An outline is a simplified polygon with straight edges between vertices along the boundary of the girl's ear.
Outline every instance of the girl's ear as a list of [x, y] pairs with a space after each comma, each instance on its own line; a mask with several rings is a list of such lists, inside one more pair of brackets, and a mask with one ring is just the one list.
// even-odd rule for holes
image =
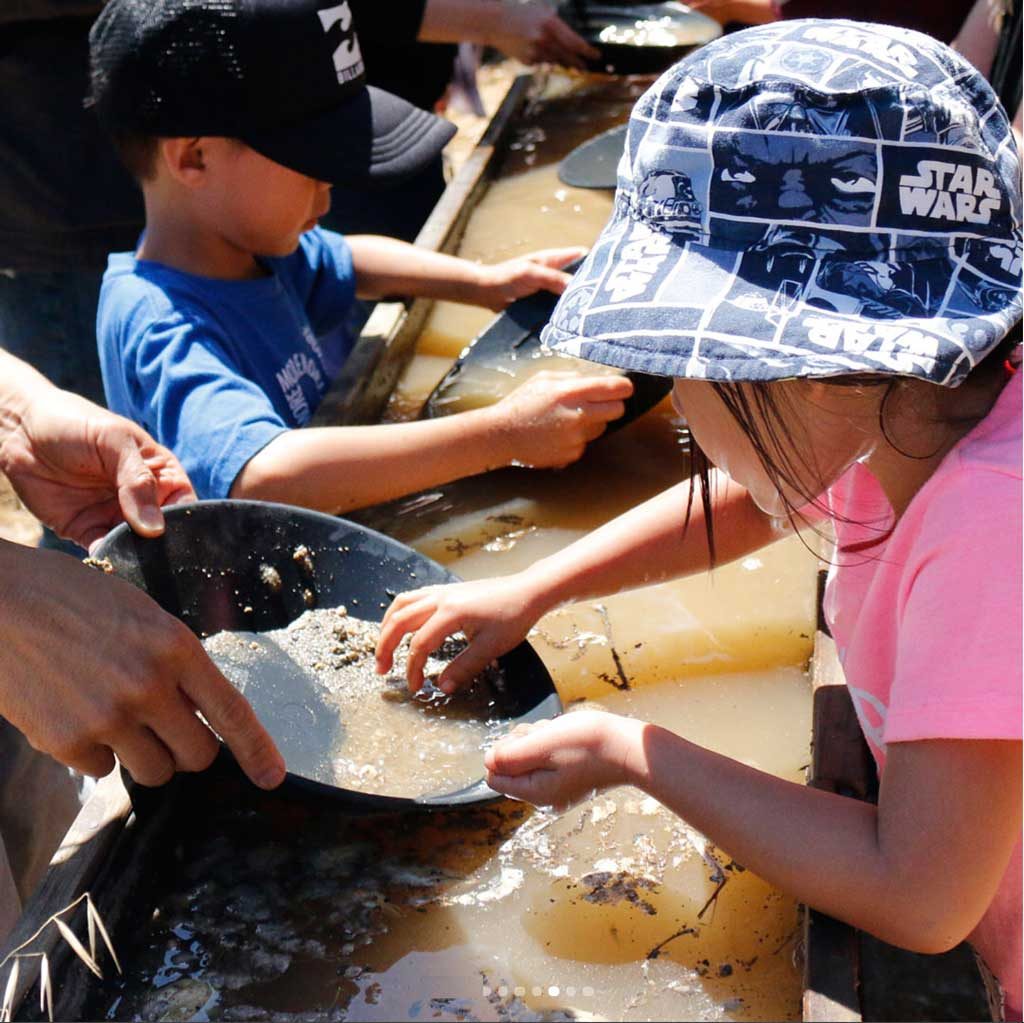
[[174, 137], [161, 139], [159, 146], [160, 156], [171, 176], [181, 184], [189, 188], [195, 188], [203, 182], [207, 168], [204, 156], [204, 145], [205, 139], [201, 137], [193, 138]]

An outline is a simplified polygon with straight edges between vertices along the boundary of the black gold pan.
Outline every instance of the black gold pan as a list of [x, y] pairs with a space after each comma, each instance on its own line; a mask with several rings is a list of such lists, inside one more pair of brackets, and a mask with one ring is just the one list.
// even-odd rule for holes
[[[122, 524], [104, 539], [93, 556], [109, 560], [116, 574], [143, 589], [165, 610], [179, 618], [201, 637], [225, 630], [264, 631], [283, 627], [306, 611], [310, 605], [327, 608], [344, 604], [354, 616], [379, 622], [395, 594], [422, 586], [457, 581], [457, 577], [411, 548], [370, 529], [336, 517], [286, 505], [249, 501], [215, 500], [167, 509], [165, 534], [157, 539], [143, 539]], [[497, 707], [490, 713], [511, 725], [558, 715], [562, 708], [550, 676], [532, 647], [524, 642], [498, 660], [508, 685], [485, 694]], [[452, 792], [414, 799], [377, 795], [340, 788], [290, 772], [282, 788], [324, 797], [355, 811], [396, 812], [405, 810], [463, 807], [499, 798], [482, 780]], [[313, 564], [293, 556], [299, 545], [309, 548]], [[274, 587], [267, 586], [267, 567], [277, 574]], [[263, 720], [273, 736], [278, 722]], [[316, 713], [329, 713], [317, 704]], [[310, 728], [311, 737], [323, 730]]]
[[714, 19], [673, 0], [657, 3], [609, 2], [605, 0], [565, 0], [558, 9], [561, 17], [579, 34], [600, 52], [599, 58], [593, 62], [592, 69], [620, 75], [659, 73], [687, 54], [721, 35], [721, 26]]
[[576, 147], [559, 163], [558, 176], [561, 182], [572, 187], [595, 189], [615, 190], [617, 186], [617, 169], [625, 147], [628, 125], [622, 124], [601, 133]]
[[[513, 386], [518, 376], [519, 365], [544, 358], [544, 368], [558, 370], [563, 360], [553, 356], [545, 359], [540, 339], [540, 331], [550, 318], [558, 299], [548, 292], [538, 292], [511, 304], [467, 347], [428, 397], [420, 413], [420, 418], [429, 419], [463, 410], [468, 397], [477, 403], [494, 386], [493, 400], [497, 400]], [[625, 403], [625, 412], [620, 418], [611, 422], [602, 437], [614, 432], [650, 410], [669, 394], [672, 384], [671, 378], [630, 372], [625, 374], [633, 382], [634, 392]], [[566, 268], [571, 272], [577, 264]]]

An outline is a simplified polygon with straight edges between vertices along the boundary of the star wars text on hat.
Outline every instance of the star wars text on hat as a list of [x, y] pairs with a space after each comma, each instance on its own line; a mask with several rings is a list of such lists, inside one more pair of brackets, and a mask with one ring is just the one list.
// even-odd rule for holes
[[934, 160], [920, 160], [917, 175], [905, 174], [900, 178], [900, 204], [903, 213], [962, 223], [989, 224], [993, 213], [999, 210], [1002, 196], [996, 186], [994, 174], [986, 168]]

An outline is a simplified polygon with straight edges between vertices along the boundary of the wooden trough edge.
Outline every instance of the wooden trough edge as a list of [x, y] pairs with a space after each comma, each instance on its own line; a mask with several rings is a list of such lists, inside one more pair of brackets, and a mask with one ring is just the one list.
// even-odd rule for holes
[[[415, 344], [433, 304], [431, 299], [418, 299], [408, 306], [402, 302], [378, 302], [366, 323], [350, 357], [320, 404], [310, 423], [314, 426], [366, 424], [379, 421], [400, 374], [412, 356]], [[454, 252], [460, 242], [470, 215], [486, 189], [504, 151], [504, 140], [510, 125], [527, 100], [535, 77], [524, 73], [512, 81], [481, 139], [455, 177], [448, 185], [415, 241], [416, 246], [440, 252]]]
[[[828, 631], [822, 612], [826, 571], [820, 570], [818, 578], [818, 618], [810, 667], [813, 703], [812, 718], [812, 757], [807, 783], [820, 789], [862, 799], [867, 798], [872, 790], [874, 775], [873, 761], [863, 737], [842, 671], [835, 643]], [[859, 934], [856, 929], [806, 906], [804, 920], [804, 989], [802, 1003], [802, 1019], [808, 1023], [857, 1023], [861, 1021]]]
[[[91, 889], [120, 839], [134, 830], [135, 817], [119, 771], [115, 770], [101, 780], [77, 816], [51, 861], [48, 871], [26, 905], [0, 956], [0, 962], [34, 935], [52, 915], [62, 911]], [[46, 955], [54, 985], [60, 989], [55, 995], [64, 1004], [67, 998], [62, 985], [82, 986], [90, 975], [83, 970], [64, 971], [60, 965], [73, 956], [56, 926], [50, 925], [25, 949], [25, 953], [42, 953]], [[21, 1011], [31, 994], [38, 989], [42, 960], [35, 956], [20, 960], [19, 977], [12, 994], [13, 1018], [21, 1018]], [[67, 921], [73, 932], [87, 945], [86, 911], [81, 905]], [[108, 918], [109, 907], [97, 905], [106, 926], [112, 931], [113, 921]], [[11, 972], [9, 963], [1, 975], [5, 983]]]

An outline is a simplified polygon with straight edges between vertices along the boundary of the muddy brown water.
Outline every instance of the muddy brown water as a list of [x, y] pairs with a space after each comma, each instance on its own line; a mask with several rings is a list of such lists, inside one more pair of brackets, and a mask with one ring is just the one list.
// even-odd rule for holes
[[[98, 989], [88, 1018], [164, 1020], [550, 1020], [799, 1019], [798, 907], [654, 802], [632, 789], [616, 789], [557, 816], [508, 802], [469, 812], [355, 819], [302, 803], [253, 810], [213, 791], [191, 797], [183, 828], [168, 838], [168, 862], [149, 883], [156, 899], [122, 940], [127, 976]], [[809, 757], [810, 693], [803, 667], [810, 652], [815, 600], [815, 559], [793, 538], [706, 576], [649, 587], [559, 609], [541, 620], [531, 637], [568, 706], [583, 702], [662, 723], [680, 734], [781, 777], [799, 781]], [[431, 491], [363, 514], [364, 521], [405, 541], [469, 579], [516, 571], [686, 476], [686, 434], [668, 406], [663, 407], [591, 448], [583, 461], [559, 473], [510, 470]], [[494, 260], [548, 245], [592, 242], [610, 209], [610, 195], [572, 190], [556, 181], [555, 163], [580, 140], [622, 118], [645, 82], [556, 79], [519, 132], [501, 179], [492, 186], [470, 223], [462, 252]], [[488, 314], [437, 306], [391, 408], [393, 418], [409, 417]]]

